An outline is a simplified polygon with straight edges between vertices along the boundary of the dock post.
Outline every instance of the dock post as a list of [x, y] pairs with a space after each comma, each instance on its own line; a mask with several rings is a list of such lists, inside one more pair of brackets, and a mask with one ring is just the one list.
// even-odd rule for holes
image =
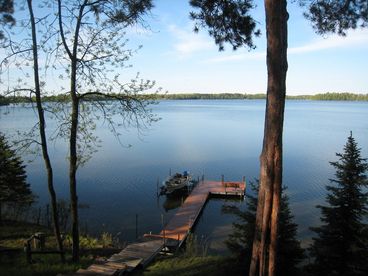
[[135, 229], [136, 241], [138, 238], [138, 214], [136, 214], [135, 219], [135, 227], [136, 225]]
[[164, 220], [164, 216], [165, 215], [161, 214], [161, 220], [163, 232], [163, 244], [165, 247], [165, 233]]
[[245, 196], [246, 188], [246, 181], [245, 176], [243, 176], [242, 181], [244, 185], [244, 192], [243, 196]]
[[159, 195], [159, 176], [157, 179], [156, 188], [156, 192], [158, 198]]

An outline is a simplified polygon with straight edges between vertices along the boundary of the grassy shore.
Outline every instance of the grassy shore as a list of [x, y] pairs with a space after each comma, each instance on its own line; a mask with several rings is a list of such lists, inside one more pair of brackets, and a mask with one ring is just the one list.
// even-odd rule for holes
[[[56, 248], [53, 236], [50, 230], [44, 227], [32, 224], [19, 222], [5, 221], [0, 226], [0, 275], [14, 276], [19, 275], [25, 276], [32, 275], [40, 275], [42, 276], [72, 273], [76, 271], [80, 268], [87, 268], [97, 257], [108, 257], [121, 250], [116, 248], [102, 248], [103, 241], [94, 239], [89, 248], [82, 250], [81, 261], [77, 264], [71, 263], [71, 255], [67, 248], [66, 263], [62, 265], [59, 255], [37, 255], [33, 257], [34, 263], [28, 265], [23, 248], [24, 242], [33, 234], [37, 232], [44, 232], [48, 236], [46, 246], [48, 248]], [[244, 275], [245, 272], [241, 264], [229, 257], [213, 256], [196, 256], [187, 252], [183, 252], [175, 256], [169, 257], [160, 257], [144, 270], [139, 270], [133, 275], [156, 276], [165, 276], [173, 275], [178, 276], [191, 275]]]
[[138, 272], [134, 275], [155, 276], [167, 276], [171, 275], [180, 276], [207, 275], [221, 276], [224, 275], [246, 275], [245, 270], [243, 266], [236, 260], [230, 257], [213, 256], [197, 257], [187, 257], [179, 255], [174, 257], [158, 260], [146, 268], [144, 271]]
[[[66, 264], [61, 264], [60, 255], [36, 255], [33, 257], [34, 263], [28, 264], [26, 260], [26, 256], [23, 247], [26, 240], [33, 234], [37, 232], [44, 232], [47, 236], [46, 248], [57, 248], [51, 231], [44, 227], [37, 225], [22, 222], [4, 221], [0, 226], [0, 274], [8, 276], [17, 275], [27, 276], [30, 275], [51, 275], [55, 276], [59, 273], [71, 273], [76, 271], [80, 268], [86, 268], [98, 257], [110, 256], [121, 250], [116, 248], [104, 248], [101, 241], [90, 237], [90, 246], [81, 250], [81, 261], [77, 264], [71, 262], [71, 258], [70, 249], [66, 245]], [[82, 241], [87, 239], [82, 237]]]

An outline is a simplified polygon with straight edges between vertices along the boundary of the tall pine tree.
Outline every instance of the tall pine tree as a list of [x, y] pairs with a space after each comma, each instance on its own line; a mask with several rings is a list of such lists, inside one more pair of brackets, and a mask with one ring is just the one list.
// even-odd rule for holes
[[314, 258], [314, 262], [311, 266], [312, 275], [368, 275], [368, 245], [367, 224], [364, 223], [367, 212], [367, 199], [368, 193], [364, 192], [367, 181], [367, 177], [366, 173], [368, 169], [367, 159], [361, 158], [361, 151], [351, 133], [348, 139], [343, 153], [337, 153], [338, 161], [330, 163], [336, 170], [334, 179], [330, 179], [331, 185], [327, 186], [328, 193], [326, 199], [328, 206], [317, 206], [321, 211], [321, 217], [322, 225], [311, 229], [317, 234], [311, 247], [311, 254]]
[[6, 140], [4, 136], [0, 132], [0, 224], [1, 220], [2, 209], [3, 205], [11, 203], [20, 206], [31, 204], [34, 200], [34, 196], [31, 191], [30, 186], [26, 181], [26, 176], [25, 167], [20, 157], [16, 155], [15, 151], [11, 149]]
[[[304, 258], [304, 250], [301, 248], [300, 243], [296, 238], [297, 232], [297, 225], [293, 221], [293, 216], [291, 213], [289, 206], [289, 199], [285, 192], [285, 186], [282, 190], [282, 194], [279, 224], [278, 247], [277, 249], [278, 253], [276, 275], [299, 275], [300, 273], [298, 265]], [[226, 206], [224, 209], [225, 212], [235, 214], [238, 218], [238, 222], [233, 224], [233, 231], [226, 243], [228, 247], [239, 259], [243, 265], [245, 259], [245, 270], [248, 271], [252, 254], [252, 247], [253, 243], [256, 217], [257, 202], [257, 198], [251, 195], [247, 195], [247, 206], [246, 210], [242, 211], [238, 208], [233, 206]], [[252, 183], [250, 185], [254, 193], [258, 195], [258, 187]]]

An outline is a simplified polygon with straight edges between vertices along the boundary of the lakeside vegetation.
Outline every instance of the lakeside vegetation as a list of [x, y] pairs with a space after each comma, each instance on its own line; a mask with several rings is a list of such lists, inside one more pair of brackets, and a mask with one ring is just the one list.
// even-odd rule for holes
[[106, 244], [106, 237], [102, 236], [98, 238], [94, 238], [86, 235], [81, 236], [82, 251], [81, 258], [79, 263], [71, 263], [71, 257], [70, 238], [65, 240], [66, 261], [64, 264], [60, 262], [60, 254], [55, 254], [39, 255], [34, 256], [32, 264], [28, 264], [23, 249], [25, 241], [32, 235], [37, 232], [41, 232], [45, 233], [47, 237], [46, 242], [46, 249], [55, 249], [57, 245], [51, 229], [47, 227], [33, 223], [7, 220], [0, 223], [0, 271], [5, 275], [21, 275], [25, 276], [30, 275], [56, 275], [59, 273], [73, 273], [80, 268], [86, 268], [98, 258], [108, 257], [121, 250], [119, 248], [111, 246], [111, 244]]
[[[255, 94], [239, 93], [176, 93], [172, 94], [151, 94], [141, 95], [142, 98], [154, 100], [224, 100], [222, 99], [231, 100], [251, 100], [266, 99], [266, 94], [260, 93]], [[329, 92], [327, 93], [321, 93], [313, 95], [301, 95], [293, 96], [289, 95], [285, 97], [289, 100], [304, 100], [327, 101], [368, 101], [368, 94], [342, 93]], [[37, 102], [34, 97], [30, 98], [25, 96], [0, 96], [0, 105], [5, 105], [17, 103], [24, 103]], [[53, 95], [49, 96], [43, 96], [43, 102], [66, 102], [70, 101], [70, 97], [67, 95]], [[102, 100], [96, 98], [96, 96], [85, 97], [84, 101]], [[114, 98], [115, 94], [110, 94], [112, 101]]]
[[[156, 95], [157, 99], [180, 100], [210, 99], [216, 100], [219, 99], [244, 99], [248, 100], [259, 99], [266, 99], [266, 94], [260, 93], [255, 94], [239, 93], [217, 93], [219, 94], [212, 93], [208, 94], [196, 93], [183, 93], [181, 94], [172, 94]], [[336, 101], [368, 101], [368, 94], [341, 93], [332, 93], [324, 93], [312, 95], [285, 96], [288, 100], [313, 100]]]

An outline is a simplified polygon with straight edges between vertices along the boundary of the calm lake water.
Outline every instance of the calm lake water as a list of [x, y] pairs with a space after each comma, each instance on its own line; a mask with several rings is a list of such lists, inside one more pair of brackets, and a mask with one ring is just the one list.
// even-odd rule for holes
[[[157, 233], [161, 230], [161, 216], [167, 222], [181, 203], [180, 199], [176, 202], [167, 202], [164, 196], [157, 200], [156, 193], [157, 180], [161, 181], [167, 177], [169, 170], [178, 171], [189, 170], [196, 178], [204, 174], [206, 179], [220, 179], [223, 173], [227, 180], [240, 181], [244, 175], [248, 183], [259, 176], [259, 157], [262, 147], [265, 100], [195, 100], [193, 101], [164, 101], [154, 107], [154, 111], [162, 119], [142, 135], [138, 135], [135, 129], [123, 130], [122, 143], [133, 147], [124, 147], [110, 134], [106, 125], [98, 123], [97, 134], [103, 141], [98, 151], [89, 162], [78, 171], [78, 190], [80, 202], [89, 205], [88, 209], [81, 209], [82, 228], [87, 227], [90, 232], [99, 233], [106, 231], [116, 234], [120, 232], [120, 240], [134, 240], [136, 231], [135, 222], [138, 214], [138, 235], [150, 232]], [[341, 152], [351, 130], [362, 150], [363, 156], [368, 157], [368, 103], [350, 102], [287, 101], [285, 115], [284, 140], [284, 184], [290, 197], [290, 204], [296, 222], [299, 226], [299, 238], [308, 241], [312, 235], [307, 227], [318, 225], [320, 212], [314, 205], [324, 202], [325, 186], [333, 176], [334, 171], [328, 162], [336, 160], [335, 152]], [[230, 232], [234, 217], [220, 213], [223, 204], [234, 204], [244, 208], [246, 203], [238, 200], [211, 199], [208, 203], [196, 228], [196, 235], [208, 243], [211, 252], [223, 252], [224, 248], [223, 241]], [[18, 129], [23, 130], [33, 126], [36, 116], [35, 110], [24, 107], [1, 107], [1, 132], [12, 133]], [[67, 145], [62, 140], [51, 144], [51, 155], [55, 171], [55, 184], [59, 198], [68, 199]], [[39, 197], [39, 204], [44, 205], [48, 200], [43, 162], [41, 158], [37, 158], [27, 166], [28, 180], [34, 191]], [[48, 122], [49, 129], [53, 129], [53, 122]]]

